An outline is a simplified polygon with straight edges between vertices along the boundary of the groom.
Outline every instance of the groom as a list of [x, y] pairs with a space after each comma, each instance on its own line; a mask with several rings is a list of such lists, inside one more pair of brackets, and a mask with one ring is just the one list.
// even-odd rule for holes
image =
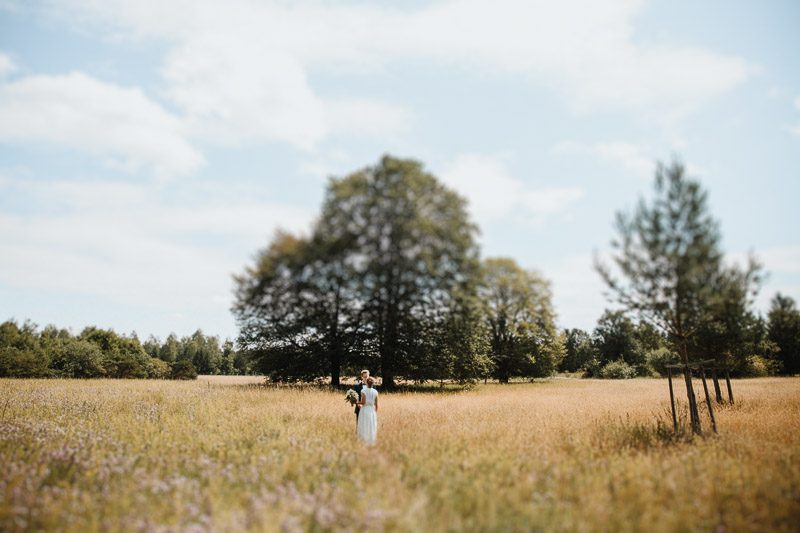
[[[361, 401], [361, 395], [362, 389], [366, 386], [366, 382], [369, 377], [369, 370], [362, 370], [360, 380], [356, 385], [353, 390], [357, 393], [359, 401]], [[358, 421], [358, 417], [360, 410], [360, 406], [356, 405], [355, 408], [355, 412], [357, 421]]]

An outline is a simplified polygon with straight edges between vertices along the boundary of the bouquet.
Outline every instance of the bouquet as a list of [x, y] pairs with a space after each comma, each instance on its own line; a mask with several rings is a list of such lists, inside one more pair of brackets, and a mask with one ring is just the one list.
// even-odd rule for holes
[[351, 389], [346, 392], [345, 400], [350, 402], [351, 406], [359, 401], [358, 395], [355, 390]]

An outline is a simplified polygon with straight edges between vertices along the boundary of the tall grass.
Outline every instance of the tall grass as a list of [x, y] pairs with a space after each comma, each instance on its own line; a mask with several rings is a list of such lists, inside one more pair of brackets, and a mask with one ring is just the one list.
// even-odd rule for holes
[[470, 391], [447, 394], [413, 393], [383, 394], [380, 399], [378, 445], [368, 449], [355, 440], [355, 417], [341, 393], [312, 388], [280, 389], [228, 378], [185, 382], [142, 381], [0, 380], [0, 531], [338, 531], [343, 530], [434, 531], [796, 531], [800, 518], [800, 379], [760, 379], [734, 382], [737, 405], [714, 407], [720, 433], [697, 438], [671, 428], [666, 380], [567, 381], [482, 386]]

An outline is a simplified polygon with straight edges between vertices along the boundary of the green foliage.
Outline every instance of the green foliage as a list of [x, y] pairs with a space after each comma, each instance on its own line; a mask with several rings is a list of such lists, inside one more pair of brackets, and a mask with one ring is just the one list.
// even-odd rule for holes
[[170, 334], [163, 345], [161, 345], [158, 351], [158, 358], [169, 363], [176, 361], [183, 350], [180, 342], [174, 334]]
[[565, 343], [566, 339], [564, 333], [556, 331], [554, 321], [548, 325], [548, 333], [542, 337], [537, 345], [534, 360], [530, 377], [546, 377], [553, 376], [557, 371], [559, 365], [566, 355]]
[[777, 350], [775, 358], [782, 366], [781, 373], [791, 375], [800, 373], [800, 314], [793, 299], [779, 293], [771, 300], [771, 307], [768, 313], [768, 340], [772, 342]]
[[679, 356], [673, 351], [666, 347], [662, 347], [647, 352], [645, 356], [648, 370], [647, 374], [652, 375], [659, 375], [663, 377], [669, 375], [665, 365], [671, 365], [679, 363]]
[[172, 369], [169, 363], [156, 358], [152, 358], [149, 373], [147, 377], [153, 379], [170, 379], [172, 376]]
[[568, 329], [564, 331], [565, 355], [559, 366], [559, 370], [563, 372], [577, 372], [587, 364], [594, 356], [594, 352], [590, 335], [585, 331], [578, 329]]
[[593, 344], [595, 348], [595, 353], [602, 365], [621, 359], [629, 365], [637, 366], [644, 363], [644, 354], [637, 339], [635, 324], [621, 311], [614, 311], [606, 310], [599, 320], [593, 334]]
[[96, 378], [106, 376], [106, 358], [100, 348], [95, 344], [88, 341], [71, 338], [61, 339], [54, 345], [52, 353], [52, 367], [61, 377], [74, 378]]
[[180, 360], [170, 364], [171, 370], [171, 379], [180, 380], [192, 380], [197, 379], [198, 375], [194, 366], [190, 361], [184, 360]]
[[541, 377], [551, 375], [565, 356], [563, 336], [558, 334], [555, 324], [555, 315], [552, 307], [549, 283], [537, 273], [523, 270], [511, 258], [488, 258], [483, 265], [483, 274], [478, 293], [482, 305], [484, 318], [489, 335], [494, 376], [502, 382], [508, 382], [510, 378], [520, 376]]
[[579, 369], [582, 374], [582, 378], [591, 378], [600, 377], [601, 366], [600, 362], [597, 358], [593, 356], [584, 363]]
[[226, 340], [222, 347], [222, 353], [219, 362], [219, 373], [226, 375], [233, 375], [237, 374], [235, 363], [236, 354], [234, 346], [230, 340]]
[[252, 373], [253, 369], [249, 363], [240, 357], [240, 367], [236, 365], [238, 354], [232, 342], [227, 339], [221, 346], [219, 336], [205, 336], [199, 328], [196, 332], [179, 340], [174, 333], [169, 335], [163, 344], [155, 337], [151, 335], [142, 346], [151, 359], [171, 363], [179, 360], [192, 362], [193, 366], [202, 374], [221, 374], [225, 375], [246, 374]]
[[35, 324], [26, 321], [20, 328], [13, 320], [0, 324], [0, 377], [35, 378], [40, 377], [91, 378], [105, 377], [116, 378], [146, 378], [163, 379], [172, 377], [173, 370], [168, 361], [153, 356], [180, 359], [187, 363], [178, 366], [178, 374], [192, 380], [197, 374], [193, 363], [184, 359], [187, 353], [192, 353], [209, 373], [243, 374], [252, 372], [252, 365], [246, 354], [238, 354], [229, 340], [220, 349], [218, 337], [205, 337], [200, 330], [180, 343], [174, 335], [170, 335], [163, 346], [152, 334], [142, 346], [135, 333], [129, 336], [119, 335], [113, 331], [89, 326], [75, 338], [69, 331], [50, 325], [39, 332]]
[[491, 374], [493, 363], [489, 354], [490, 348], [488, 333], [485, 323], [482, 318], [479, 303], [474, 295], [472, 288], [462, 291], [457, 291], [449, 307], [450, 311], [445, 321], [439, 325], [436, 339], [427, 358], [431, 363], [432, 376], [439, 376], [441, 380], [451, 379], [463, 385], [470, 385]]
[[150, 369], [151, 359], [135, 336], [128, 338], [117, 334], [112, 330], [105, 330], [93, 327], [88, 327], [81, 333], [78, 339], [95, 345], [101, 350], [104, 356], [104, 368], [107, 377], [116, 378], [146, 378]]
[[50, 376], [49, 366], [50, 360], [36, 332], [36, 325], [26, 321], [21, 328], [13, 321], [8, 321], [0, 325], [0, 377], [33, 378]]
[[369, 341], [367, 347], [376, 351], [384, 386], [391, 387], [407, 360], [419, 357], [417, 342], [422, 332], [445, 319], [447, 305], [454, 291], [474, 270], [477, 252], [474, 236], [477, 229], [468, 219], [465, 200], [444, 186], [418, 162], [384, 156], [376, 166], [366, 168], [340, 180], [332, 180], [326, 195], [319, 227], [315, 233], [324, 236], [340, 253], [344, 264], [349, 265], [360, 300], [359, 310]]
[[686, 344], [697, 359], [714, 359], [728, 366], [735, 375], [750, 375], [748, 358], [754, 355], [770, 358], [776, 349], [767, 339], [766, 325], [761, 317], [757, 316], [751, 309], [757, 290], [760, 275], [758, 274], [759, 266], [751, 259], [749, 267], [743, 271], [736, 268], [723, 268], [715, 279], [708, 281], [713, 287], [713, 296], [709, 302], [709, 312], [708, 319], [698, 327], [695, 333]]
[[184, 345], [192, 346], [192, 354], [190, 359], [188, 354], [183, 358], [186, 360], [191, 360], [199, 374], [219, 374], [223, 353], [217, 337], [208, 337], [204, 336], [201, 330], [197, 330], [191, 337], [183, 340]]
[[258, 370], [275, 381], [308, 381], [329, 373], [334, 384], [338, 384], [341, 367], [358, 349], [358, 321], [353, 302], [352, 281], [345, 275], [346, 268], [335, 246], [325, 241], [324, 235], [318, 233], [313, 244], [307, 240], [280, 231], [267, 249], [260, 252], [255, 267], [248, 267], [243, 275], [236, 276], [236, 300], [233, 311], [241, 328], [239, 342], [252, 357]]
[[707, 194], [698, 183], [685, 177], [685, 167], [678, 161], [669, 166], [658, 164], [655, 183], [655, 197], [649, 205], [643, 199], [632, 217], [618, 212], [616, 223], [619, 239], [611, 243], [616, 252], [613, 260], [622, 277], [614, 275], [611, 269], [597, 261], [596, 267], [618, 302], [631, 311], [662, 329], [678, 345], [680, 358], [685, 363], [689, 361], [689, 339], [709, 339], [711, 331], [722, 328], [723, 344], [731, 348], [741, 329], [741, 320], [745, 315], [760, 282], [759, 266], [752, 258], [746, 271], [723, 267], [718, 224], [708, 213]]
[[606, 310], [599, 320], [592, 337], [592, 345], [600, 367], [614, 361], [622, 360], [636, 370], [637, 375], [642, 376], [655, 375], [654, 371], [649, 365], [647, 356], [650, 351], [657, 350], [665, 346], [667, 340], [650, 324], [643, 321], [636, 324], [621, 311], [614, 311]]
[[606, 379], [631, 379], [636, 377], [637, 373], [635, 368], [622, 360], [616, 360], [608, 363], [600, 369], [598, 378], [599, 377]]
[[145, 351], [151, 358], [155, 359], [160, 357], [160, 352], [161, 346], [159, 341], [154, 335], [150, 335], [147, 341], [142, 344]]
[[774, 361], [757, 355], [751, 355], [746, 358], [745, 365], [745, 374], [754, 377], [765, 377], [777, 374], [781, 366]]
[[320, 216], [308, 240], [280, 232], [267, 249], [260, 253], [255, 265], [236, 278], [236, 302], [233, 310], [241, 329], [239, 343], [253, 355], [262, 371], [274, 379], [306, 379], [330, 374], [333, 385], [338, 384], [342, 368], [370, 367], [382, 377], [384, 386], [391, 389], [397, 377], [436, 378], [459, 367], [482, 366], [474, 350], [440, 359], [448, 346], [440, 344], [454, 337], [446, 333], [448, 321], [453, 321], [450, 306], [455, 291], [465, 286], [474, 273], [478, 249], [474, 242], [475, 227], [468, 221], [464, 200], [423, 170], [419, 162], [384, 156], [379, 163], [340, 179], [331, 179]]

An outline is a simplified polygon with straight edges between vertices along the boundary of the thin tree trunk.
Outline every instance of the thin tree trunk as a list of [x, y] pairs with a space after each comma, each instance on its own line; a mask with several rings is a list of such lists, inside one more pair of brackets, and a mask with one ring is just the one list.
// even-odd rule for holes
[[[689, 404], [691, 426], [693, 433], [700, 434], [701, 430], [699, 414], [696, 402], [696, 398], [693, 387], [691, 372], [688, 366], [684, 366], [684, 374]], [[688, 365], [688, 352], [686, 344], [686, 338], [683, 336], [680, 337], [680, 351], [681, 359], [684, 365]]]
[[336, 346], [331, 354], [330, 365], [331, 363], [331, 386], [335, 388], [340, 385], [341, 357], [341, 352], [340, 347]]

